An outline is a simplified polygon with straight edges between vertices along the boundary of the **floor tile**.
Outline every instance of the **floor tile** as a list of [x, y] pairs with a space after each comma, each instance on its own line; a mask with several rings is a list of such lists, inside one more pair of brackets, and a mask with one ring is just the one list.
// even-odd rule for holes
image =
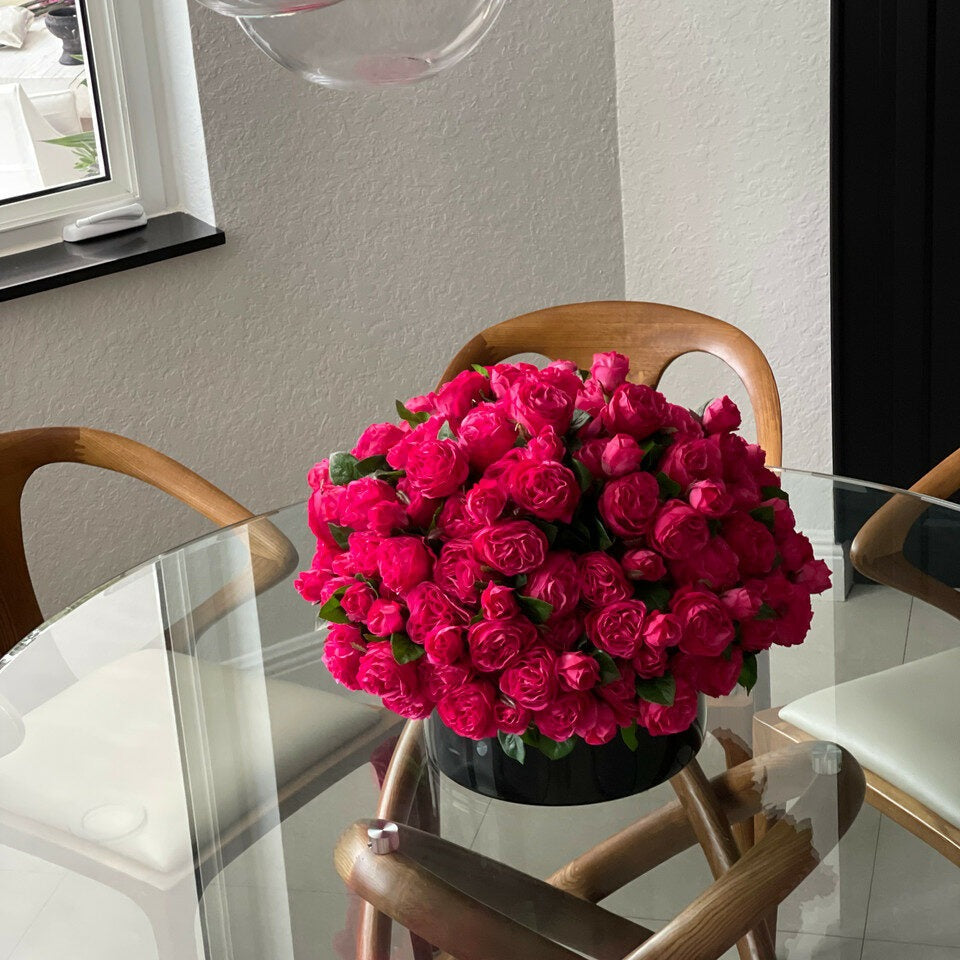
[[923, 601], [915, 599], [912, 606], [909, 622], [906, 652], [906, 661], [916, 660], [952, 649], [956, 649], [960, 644], [960, 623], [953, 617], [941, 610]]
[[125, 896], [110, 888], [74, 874], [66, 874], [9, 956], [9, 960], [99, 960], [150, 960], [156, 956], [155, 943], [149, 922], [139, 907]]
[[869, 940], [864, 942], [861, 960], [960, 960], [960, 948], [937, 946], [926, 944], [911, 944], [889, 941], [875, 941]]
[[866, 935], [871, 940], [934, 944], [960, 948], [960, 870], [920, 840], [887, 818], [882, 819]]
[[861, 960], [862, 941], [860, 939], [804, 934], [780, 933], [777, 940], [777, 960]]
[[61, 881], [58, 875], [41, 872], [18, 873], [3, 870], [0, 874], [0, 958], [7, 958], [41, 912]]
[[11, 847], [0, 845], [0, 872], [11, 871], [18, 873], [38, 873], [38, 872], [62, 876], [67, 872], [64, 868], [56, 864]]

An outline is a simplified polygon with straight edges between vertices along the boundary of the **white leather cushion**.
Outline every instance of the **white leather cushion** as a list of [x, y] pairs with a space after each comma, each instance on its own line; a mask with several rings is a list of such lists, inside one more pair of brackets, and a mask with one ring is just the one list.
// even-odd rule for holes
[[960, 649], [955, 649], [829, 688], [797, 700], [780, 710], [781, 718], [820, 739], [836, 742], [850, 751], [862, 765], [913, 797], [951, 823], [960, 826], [960, 752], [957, 748], [957, 732], [960, 726]]
[[[203, 845], [225, 829], [296, 776], [375, 725], [381, 716], [379, 709], [282, 680], [266, 680], [257, 671], [243, 671], [155, 648], [126, 656], [97, 669], [28, 713], [24, 718], [25, 735], [21, 745], [0, 760], [0, 808], [96, 843], [163, 874], [188, 864], [192, 855], [180, 743], [190, 766], [191, 797], [214, 796], [214, 806], [192, 802], [197, 841]], [[171, 673], [175, 674], [184, 719], [181, 739], [173, 708]], [[190, 712], [203, 714], [203, 738], [198, 737]]]

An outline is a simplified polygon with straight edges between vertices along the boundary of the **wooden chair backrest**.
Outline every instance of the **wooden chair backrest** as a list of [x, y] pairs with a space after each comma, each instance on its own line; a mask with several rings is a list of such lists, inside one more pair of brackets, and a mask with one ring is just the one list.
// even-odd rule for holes
[[78, 463], [106, 469], [141, 480], [175, 497], [221, 527], [248, 519], [254, 514], [213, 485], [178, 462], [145, 445], [115, 434], [83, 427], [52, 427], [0, 433], [0, 656], [6, 652], [43, 621], [28, 569], [24, 549], [21, 513], [21, 500], [24, 487], [31, 475], [41, 466], [57, 463]]
[[600, 301], [562, 305], [543, 309], [507, 320], [482, 331], [460, 350], [443, 375], [442, 384], [474, 364], [491, 365], [523, 353], [535, 353], [551, 359], [568, 359], [587, 369], [595, 352], [616, 350], [630, 357], [634, 380], [656, 387], [669, 364], [684, 354], [700, 352], [718, 357], [733, 369], [747, 389], [756, 420], [758, 441], [766, 452], [769, 466], [782, 465], [782, 423], [778, 390], [770, 365], [756, 343], [739, 329], [719, 319], [674, 306], [646, 302]]
[[[870, 517], [854, 538], [851, 548], [851, 561], [859, 571], [879, 583], [884, 583], [925, 601], [960, 619], [960, 593], [951, 585], [946, 584], [914, 566], [903, 554], [903, 547], [913, 526], [929, 508], [928, 502], [899, 494], [894, 496]], [[956, 450], [909, 488], [913, 492], [945, 500], [960, 490], [960, 450]]]

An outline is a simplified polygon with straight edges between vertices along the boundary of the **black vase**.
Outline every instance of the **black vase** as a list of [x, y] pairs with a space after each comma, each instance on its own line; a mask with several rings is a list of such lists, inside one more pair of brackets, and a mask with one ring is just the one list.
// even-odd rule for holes
[[527, 747], [523, 764], [505, 754], [497, 738], [474, 741], [459, 736], [444, 725], [434, 713], [426, 724], [426, 745], [431, 762], [454, 782], [479, 794], [511, 802], [547, 806], [583, 805], [618, 799], [646, 791], [666, 781], [685, 767], [697, 754], [704, 741], [705, 707], [701, 696], [697, 720], [684, 732], [662, 736], [654, 736], [637, 727], [638, 748], [634, 752], [618, 736], [604, 746], [590, 746], [579, 740], [572, 752], [562, 759], [552, 760], [535, 748]]
[[78, 66], [83, 63], [83, 54], [76, 8], [72, 6], [52, 10], [45, 18], [45, 26], [53, 36], [60, 40], [62, 44], [62, 53], [58, 63], [63, 65]]

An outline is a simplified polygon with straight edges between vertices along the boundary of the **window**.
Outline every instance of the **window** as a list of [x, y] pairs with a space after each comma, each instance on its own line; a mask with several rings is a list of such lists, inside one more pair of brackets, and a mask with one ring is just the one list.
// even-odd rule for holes
[[[0, 91], [0, 256], [59, 241], [63, 226], [79, 218], [134, 202], [141, 202], [149, 215], [182, 208], [177, 197], [177, 167], [189, 163], [195, 181], [197, 163], [203, 164], [202, 179], [207, 182], [201, 129], [194, 157], [171, 156], [170, 142], [181, 144], [185, 139], [165, 124], [165, 118], [199, 117], [199, 104], [168, 103], [171, 87], [178, 97], [188, 88], [196, 98], [186, 0], [0, 0]], [[178, 50], [175, 81], [165, 86], [163, 72], [168, 60], [167, 44]], [[190, 84], [183, 84], [184, 50], [190, 71]]]

